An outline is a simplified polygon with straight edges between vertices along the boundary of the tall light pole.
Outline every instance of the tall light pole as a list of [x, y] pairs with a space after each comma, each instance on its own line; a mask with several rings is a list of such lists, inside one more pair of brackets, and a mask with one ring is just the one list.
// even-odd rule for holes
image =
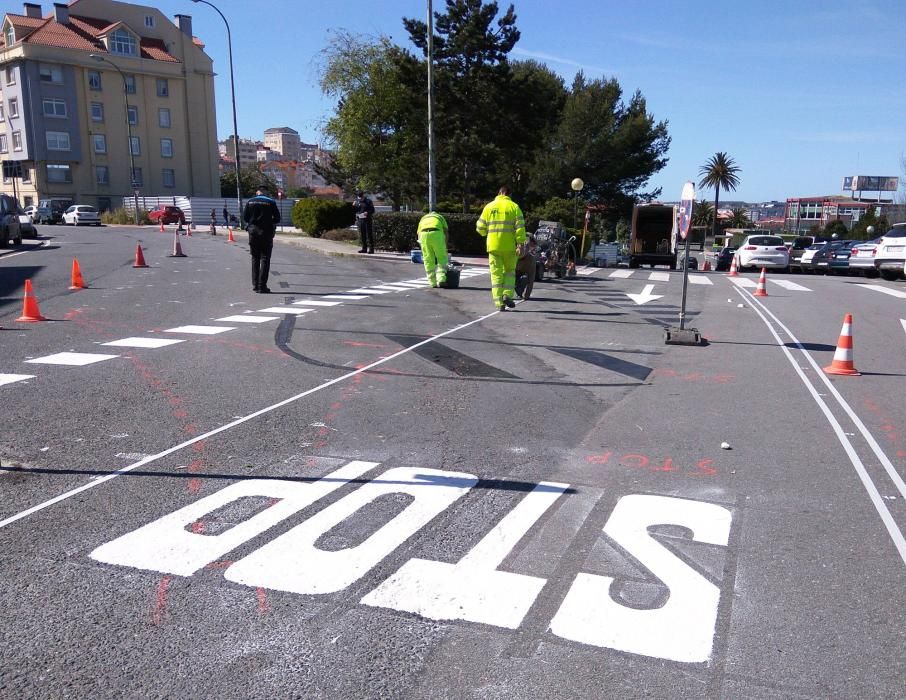
[[584, 186], [584, 181], [580, 178], [574, 178], [571, 182], [571, 188], [574, 192], [574, 229], [578, 229], [577, 220], [578, 196]]
[[195, 3], [201, 3], [209, 6], [215, 10], [223, 20], [226, 27], [228, 42], [228, 50], [230, 74], [232, 109], [234, 148], [234, 159], [236, 179], [238, 215], [241, 220], [242, 214], [242, 199], [241, 190], [239, 141], [237, 119], [234, 75], [231, 36], [230, 26], [226, 18], [220, 10], [213, 4], [207, 0], [191, 0]]
[[434, 153], [433, 106], [434, 93], [433, 82], [433, 21], [432, 0], [427, 0], [427, 58], [428, 92], [428, 205], [429, 211], [434, 211], [436, 204], [436, 183]]
[[118, 65], [108, 58], [102, 55], [91, 53], [90, 57], [99, 62], [104, 62], [109, 64], [114, 67], [121, 76], [123, 83], [123, 89], [125, 108], [125, 114], [128, 138], [128, 150], [130, 158], [130, 175], [129, 180], [133, 191], [134, 201], [134, 216], [135, 224], [139, 225], [138, 184], [135, 178], [135, 164], [132, 140], [131, 122], [129, 118], [129, 109], [127, 83], [125, 75]]

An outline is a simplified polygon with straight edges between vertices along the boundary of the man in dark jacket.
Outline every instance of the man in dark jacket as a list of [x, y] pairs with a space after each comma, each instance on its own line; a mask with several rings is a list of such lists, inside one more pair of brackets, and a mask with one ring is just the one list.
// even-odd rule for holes
[[365, 253], [374, 254], [374, 249], [373, 222], [374, 206], [370, 198], [364, 195], [363, 191], [360, 190], [356, 192], [356, 197], [353, 206], [359, 230], [361, 242], [361, 248], [359, 253]]
[[248, 200], [243, 211], [243, 221], [246, 223], [252, 260], [252, 273], [253, 291], [257, 293], [270, 293], [267, 283], [276, 225], [280, 223], [281, 217], [276, 202], [265, 194], [264, 188], [258, 188], [256, 196]]

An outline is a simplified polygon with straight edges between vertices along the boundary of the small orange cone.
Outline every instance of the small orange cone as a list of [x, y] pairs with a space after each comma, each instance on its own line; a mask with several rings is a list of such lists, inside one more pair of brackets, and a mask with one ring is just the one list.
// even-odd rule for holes
[[40, 312], [37, 300], [34, 296], [31, 280], [27, 279], [25, 282], [25, 290], [22, 316], [17, 319], [17, 322], [35, 322], [47, 320]]
[[145, 268], [149, 267], [146, 263], [144, 258], [142, 249], [140, 244], [137, 244], [135, 257], [135, 261], [133, 265], [134, 268]]
[[231, 228], [228, 228], [228, 239], [227, 239], [229, 243], [234, 243], [235, 241], [232, 230]]
[[712, 269], [711, 265], [709, 260], [706, 259], [703, 264], [702, 267], [702, 271], [711, 271]]
[[77, 259], [74, 259], [72, 264], [71, 277], [71, 283], [70, 290], [82, 289], [86, 288]]
[[188, 257], [182, 252], [181, 245], [179, 239], [179, 235], [178, 231], [174, 231], [174, 241], [173, 252], [167, 257]]
[[763, 267], [753, 296], [758, 297], [767, 297], [768, 295], [766, 291], [766, 269]]
[[839, 375], [858, 376], [862, 374], [855, 369], [853, 359], [852, 314], [846, 314], [831, 365], [822, 369], [828, 374]]
[[165, 228], [164, 223], [162, 218], [158, 221], [160, 221], [160, 225], [159, 228], [160, 232], [165, 232]]
[[731, 277], [735, 277], [740, 276], [737, 267], [736, 257], [734, 256], [731, 260], [731, 264], [729, 272], [727, 276]]

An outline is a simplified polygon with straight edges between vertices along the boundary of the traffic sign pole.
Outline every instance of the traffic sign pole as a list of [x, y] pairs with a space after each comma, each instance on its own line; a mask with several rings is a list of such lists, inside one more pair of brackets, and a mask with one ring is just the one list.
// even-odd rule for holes
[[684, 242], [683, 269], [683, 285], [679, 328], [670, 328], [665, 330], [665, 340], [666, 344], [701, 345], [701, 337], [697, 329], [685, 329], [686, 306], [688, 282], [688, 266], [690, 243], [688, 235], [691, 224], [692, 214], [694, 203], [695, 191], [693, 182], [687, 181], [683, 187], [678, 219], [678, 232]]

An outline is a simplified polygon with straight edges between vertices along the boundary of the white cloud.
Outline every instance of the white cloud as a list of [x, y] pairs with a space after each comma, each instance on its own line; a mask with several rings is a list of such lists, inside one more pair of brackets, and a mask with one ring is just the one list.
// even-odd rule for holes
[[513, 49], [512, 53], [529, 58], [537, 59], [541, 61], [554, 63], [571, 66], [581, 69], [584, 73], [603, 74], [612, 74], [616, 72], [615, 70], [586, 64], [567, 58], [556, 56], [548, 53], [532, 51], [517, 47]]

